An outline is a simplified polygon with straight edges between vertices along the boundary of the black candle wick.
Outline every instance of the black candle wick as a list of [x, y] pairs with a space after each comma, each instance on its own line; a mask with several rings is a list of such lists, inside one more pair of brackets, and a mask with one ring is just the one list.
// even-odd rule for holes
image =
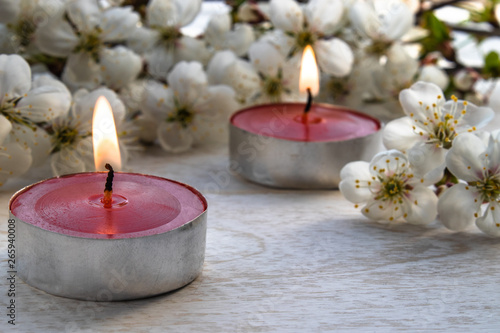
[[106, 179], [105, 190], [110, 192], [112, 191], [112, 187], [114, 175], [114, 171], [111, 165], [110, 164], [106, 164], [105, 167], [109, 171]]
[[105, 208], [111, 208], [112, 206], [112, 186], [114, 175], [114, 171], [111, 165], [106, 163], [105, 168], [109, 171], [107, 176], [106, 181], [104, 192], [104, 196], [102, 199], [102, 204], [103, 202]]
[[309, 88], [307, 88], [307, 102], [304, 111], [305, 114], [307, 114], [310, 110], [312, 103], [312, 96], [311, 89]]

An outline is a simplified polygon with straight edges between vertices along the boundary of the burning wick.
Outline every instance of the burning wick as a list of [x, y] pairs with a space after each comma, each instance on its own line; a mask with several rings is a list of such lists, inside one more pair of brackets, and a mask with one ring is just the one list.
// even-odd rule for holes
[[307, 114], [310, 110], [312, 103], [312, 96], [311, 89], [308, 87], [306, 91], [307, 91], [307, 102], [304, 111], [305, 114]]
[[106, 169], [109, 170], [106, 181], [103, 200], [101, 200], [104, 205], [104, 208], [111, 208], [112, 206], [112, 184], [114, 175], [114, 171], [111, 165], [107, 163], [105, 166]]
[[302, 121], [303, 123], [307, 123], [308, 121], [308, 114], [311, 108], [313, 96], [312, 98], [311, 88], [310, 90], [309, 86], [306, 90], [307, 94], [307, 101], [306, 105], [304, 109], [304, 112], [302, 116]]

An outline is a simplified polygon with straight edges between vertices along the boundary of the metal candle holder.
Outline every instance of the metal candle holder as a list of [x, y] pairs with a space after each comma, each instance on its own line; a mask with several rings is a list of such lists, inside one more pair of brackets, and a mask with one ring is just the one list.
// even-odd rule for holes
[[[340, 181], [340, 171], [344, 165], [352, 161], [361, 160], [370, 160], [378, 151], [380, 147], [380, 129], [376, 132], [368, 135], [347, 140], [339, 141], [316, 142], [312, 141], [296, 141], [284, 139], [253, 133], [236, 126], [230, 121], [230, 143], [229, 148], [231, 165], [232, 169], [246, 179], [256, 183], [272, 187], [295, 189], [337, 189]], [[298, 103], [266, 104], [265, 107], [274, 108]], [[335, 109], [340, 109], [353, 113], [358, 113], [343, 107], [329, 106]], [[238, 112], [248, 111], [250, 108]], [[382, 124], [376, 120], [382, 128]]]
[[[17, 192], [11, 199], [9, 206], [10, 217], [16, 220], [17, 273], [20, 278], [34, 287], [54, 295], [90, 301], [121, 301], [149, 297], [177, 289], [191, 282], [201, 273], [204, 261], [207, 223], [207, 210], [192, 220], [175, 229], [163, 233], [141, 237], [114, 239], [102, 239], [75, 237], [43, 229], [21, 220], [14, 215], [10, 209], [13, 200], [20, 194], [36, 184], [33, 184]], [[194, 188], [188, 187], [193, 191], [206, 203], [205, 199]]]

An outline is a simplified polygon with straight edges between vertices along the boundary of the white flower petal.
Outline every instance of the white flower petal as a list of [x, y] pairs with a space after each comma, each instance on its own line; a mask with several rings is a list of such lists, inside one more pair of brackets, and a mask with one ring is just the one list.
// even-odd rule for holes
[[102, 30], [102, 39], [107, 42], [124, 40], [132, 33], [140, 19], [139, 15], [133, 11], [132, 7], [113, 7], [103, 12], [101, 16], [101, 21], [99, 25]]
[[91, 90], [99, 86], [102, 80], [102, 74], [100, 66], [95, 62], [89, 54], [85, 53], [77, 53], [69, 55], [62, 76], [63, 81], [71, 90], [75, 90], [79, 88], [83, 88]]
[[149, 74], [156, 78], [161, 79], [165, 79], [169, 71], [174, 63], [174, 49], [168, 49], [160, 45], [154, 47], [151, 51], [147, 52], [145, 56], [148, 65], [147, 69]]
[[292, 0], [270, 0], [270, 17], [273, 24], [276, 28], [288, 32], [296, 32], [300, 31], [303, 27], [304, 19], [302, 11], [298, 3]]
[[142, 104], [142, 110], [145, 114], [147, 116], [154, 119], [159, 122], [165, 121], [168, 113], [175, 109], [174, 99], [174, 95], [173, 90], [169, 88], [165, 85], [155, 81], [148, 81], [144, 93], [144, 100]]
[[86, 163], [81, 159], [78, 154], [72, 151], [66, 150], [62, 150], [52, 155], [51, 160], [51, 168], [54, 175], [58, 176], [66, 174], [78, 173], [88, 171]]
[[186, 151], [190, 149], [194, 143], [194, 139], [190, 130], [182, 127], [179, 123], [166, 122], [162, 122], [158, 127], [158, 136], [159, 142], [162, 148], [167, 151], [174, 153], [178, 153]]
[[203, 40], [190, 37], [184, 36], [179, 39], [176, 45], [174, 52], [174, 58], [176, 63], [183, 61], [198, 61], [204, 65], [208, 64], [211, 54], [206, 46], [205, 42]]
[[312, 0], [305, 6], [304, 13], [307, 19], [308, 24], [312, 31], [328, 36], [334, 33], [339, 27], [344, 11], [344, 6], [342, 1], [320, 0]]
[[109, 89], [117, 90], [130, 83], [135, 79], [142, 69], [142, 62], [140, 57], [132, 51], [123, 46], [117, 46], [112, 49], [104, 49], [100, 55], [100, 62], [103, 73], [102, 75], [104, 82]]
[[390, 150], [377, 153], [372, 159], [369, 166], [369, 171], [373, 176], [377, 176], [381, 174], [380, 170], [384, 170], [382, 174], [391, 176], [394, 172], [398, 171], [400, 172], [405, 169], [408, 169], [409, 165], [407, 157], [404, 154], [397, 150]]
[[184, 62], [184, 61], [177, 64], [167, 78], [169, 86], [173, 89], [174, 93], [180, 104], [189, 105], [193, 103], [199, 96], [204, 94], [207, 86], [207, 78], [201, 64], [197, 62]]
[[267, 76], [276, 76], [278, 72], [278, 69], [282, 68], [284, 63], [284, 59], [276, 48], [272, 45], [266, 42], [257, 42], [252, 44], [248, 52], [250, 60], [253, 66], [261, 73]]
[[1, 115], [0, 116], [0, 146], [1, 146], [9, 134], [12, 128], [12, 124], [11, 123], [5, 116]]
[[0, 148], [0, 165], [3, 167], [0, 171], [0, 187], [9, 178], [15, 176], [19, 176], [26, 172], [30, 168], [32, 159], [29, 148], [26, 148], [16, 142], [4, 144], [4, 146]]
[[261, 80], [258, 74], [252, 65], [246, 61], [238, 59], [228, 66], [225, 73], [224, 83], [232, 87], [236, 92], [238, 100], [244, 104], [252, 100], [259, 91], [261, 87]]
[[238, 109], [238, 105], [235, 99], [235, 93], [233, 89], [224, 85], [220, 85], [216, 86], [211, 86], [207, 88], [208, 99], [203, 100], [203, 103], [197, 103], [194, 107], [205, 119], [217, 122], [222, 123], [225, 128], [232, 113]]
[[490, 134], [486, 151], [487, 157], [485, 165], [491, 174], [496, 174], [496, 175], [500, 174], [500, 136], [499, 138], [500, 131], [496, 131], [498, 132]]
[[216, 52], [210, 61], [207, 68], [207, 72], [208, 82], [211, 84], [227, 84], [226, 77], [226, 71], [229, 66], [236, 61], [237, 57], [232, 51], [227, 50], [223, 51]]
[[71, 93], [63, 83], [47, 75], [39, 75], [33, 82], [30, 90], [21, 99], [16, 106], [16, 108], [31, 112], [27, 117], [34, 122], [46, 122], [67, 113], [70, 107], [72, 99]]
[[448, 152], [446, 159], [446, 165], [451, 172], [457, 177], [468, 182], [472, 181], [483, 180], [482, 171], [483, 165], [478, 157], [485, 152], [486, 147], [482, 140], [473, 134], [469, 133], [462, 133], [454, 139], [452, 148]]
[[425, 137], [420, 135], [414, 131], [413, 131], [412, 127], [415, 123], [408, 117], [402, 117], [389, 122], [385, 127], [383, 131], [383, 140], [384, 146], [388, 149], [396, 149], [402, 151], [406, 151], [417, 143], [426, 141]]
[[224, 40], [226, 36], [227, 32], [229, 32], [231, 28], [231, 18], [229, 13], [223, 13], [221, 14], [213, 15], [210, 20], [206, 28], [204, 36], [205, 40], [217, 49], [222, 49], [224, 46]]
[[449, 83], [449, 78], [447, 74], [442, 69], [435, 65], [425, 65], [420, 68], [420, 72], [417, 80], [427, 82], [434, 83], [443, 90], [445, 90]]
[[55, 57], [68, 57], [80, 41], [73, 31], [73, 29], [62, 14], [52, 16], [45, 24], [39, 26], [35, 32], [35, 44], [42, 52]]
[[356, 180], [363, 181], [367, 180], [371, 180], [371, 174], [369, 171], [369, 163], [364, 161], [358, 161], [354, 162], [351, 162], [347, 164], [342, 168], [340, 173], [341, 181], [339, 184], [339, 189], [346, 199], [354, 203], [367, 202], [373, 195], [368, 187], [363, 187], [358, 183], [356, 183]]
[[368, 218], [372, 220], [376, 221], [380, 223], [388, 223], [397, 220], [403, 213], [402, 209], [395, 210], [395, 206], [391, 200], [385, 202], [377, 200], [370, 200], [361, 210], [362, 214]]
[[68, 16], [73, 24], [77, 27], [79, 32], [91, 32], [94, 28], [100, 24], [101, 15], [101, 11], [97, 1], [79, 0], [72, 0], [67, 3], [66, 9]]
[[409, 197], [409, 208], [406, 213], [408, 215], [404, 218], [408, 223], [415, 224], [423, 225], [428, 224], [435, 220], [437, 213], [437, 209], [438, 199], [433, 190], [427, 187], [423, 186], [417, 186], [411, 190]]
[[13, 127], [11, 134], [11, 141], [19, 144], [31, 151], [32, 166], [38, 166], [45, 162], [51, 153], [52, 147], [51, 137], [49, 135], [45, 130], [39, 127], [35, 127], [35, 129], [25, 126], [16, 124]]
[[150, 27], [166, 27], [170, 26], [181, 27], [190, 23], [197, 15], [201, 7], [201, 0], [151, 0], [148, 4], [146, 13], [147, 21]]
[[[399, 99], [405, 113], [409, 116], [413, 114], [415, 118], [423, 121], [427, 120], [422, 110], [429, 106], [431, 109], [434, 102], [437, 106], [444, 104], [444, 95], [441, 89], [436, 85], [432, 83], [422, 82], [421, 81], [412, 85], [410, 88], [402, 90], [399, 95]], [[442, 98], [438, 100], [437, 96], [441, 96]]]
[[372, 2], [356, 1], [350, 8], [349, 14], [350, 22], [360, 35], [364, 37], [368, 37], [372, 38], [376, 36], [376, 32], [380, 29], [381, 24], [376, 15], [374, 6]]
[[136, 111], [141, 110], [146, 86], [146, 81], [141, 79], [142, 80], [135, 80], [120, 89], [119, 94], [120, 98], [126, 106], [127, 110], [133, 113]]
[[399, 39], [409, 31], [414, 25], [414, 16], [410, 8], [403, 2], [393, 2], [385, 1], [384, 3], [385, 7], [382, 12], [378, 16], [381, 20], [380, 30], [378, 32], [379, 36], [378, 40], [391, 41]]
[[[467, 103], [467, 105], [463, 107], [463, 101], [458, 100], [457, 103], [451, 101], [447, 101], [444, 105], [442, 109], [444, 113], [450, 113], [456, 107], [456, 112], [460, 113], [462, 110], [466, 110], [466, 114], [462, 116], [457, 125], [457, 131], [467, 130], [474, 126], [478, 129], [483, 127], [493, 119], [495, 115], [494, 111], [488, 107], [479, 107], [471, 103]], [[454, 114], [454, 118], [458, 118], [459, 115]], [[454, 105], [458, 103], [458, 106]]]
[[477, 227], [482, 231], [487, 234], [494, 237], [500, 237], [500, 204], [495, 201], [489, 204], [483, 216], [477, 219], [476, 222]]
[[0, 107], [7, 101], [21, 96], [29, 90], [31, 83], [31, 71], [29, 65], [23, 58], [18, 55], [0, 55]]
[[432, 143], [418, 143], [408, 150], [408, 155], [410, 163], [418, 176], [422, 176], [434, 171], [436, 169], [440, 170], [439, 173], [445, 169], [445, 159], [447, 151], [443, 148], [439, 147]]
[[468, 191], [465, 184], [457, 184], [448, 189], [439, 197], [438, 208], [439, 220], [449, 229], [457, 231], [464, 230], [473, 224], [475, 219], [474, 215], [478, 210], [481, 204], [480, 194], [469, 187]]
[[159, 40], [159, 32], [156, 30], [150, 29], [143, 27], [138, 27], [131, 32], [128, 38], [127, 42], [127, 46], [131, 48], [135, 52], [139, 54], [144, 54], [152, 49]]
[[402, 2], [386, 1], [380, 1], [376, 2], [372, 1], [367, 2], [361, 1], [357, 1], [351, 7], [349, 15], [352, 24], [355, 28], [362, 36], [371, 38], [376, 41], [389, 42], [399, 39], [413, 27], [414, 18], [411, 9]]
[[261, 42], [266, 42], [274, 45], [284, 58], [288, 56], [295, 44], [295, 39], [287, 35], [284, 31], [280, 30], [273, 30], [266, 33], [258, 39]]
[[319, 66], [323, 72], [338, 77], [342, 77], [347, 75], [351, 72], [354, 60], [354, 56], [348, 44], [338, 38], [333, 38], [329, 40], [319, 40], [314, 44], [314, 48]]
[[234, 25], [234, 30], [228, 32], [225, 38], [226, 42], [225, 44], [227, 48], [231, 50], [241, 57], [247, 53], [250, 46], [255, 40], [255, 34], [253, 28], [247, 24], [238, 23]]

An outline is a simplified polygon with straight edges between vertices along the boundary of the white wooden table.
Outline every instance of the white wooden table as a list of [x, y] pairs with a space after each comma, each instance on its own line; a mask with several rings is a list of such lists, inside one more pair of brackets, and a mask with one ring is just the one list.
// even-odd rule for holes
[[153, 147], [127, 166], [127, 171], [141, 172], [167, 177], [191, 184], [203, 192], [209, 200], [208, 228], [206, 258], [202, 275], [188, 286], [165, 295], [136, 301], [109, 303], [84, 302], [53, 296], [33, 288], [18, 279], [16, 283], [16, 327], [7, 324], [7, 238], [8, 200], [15, 190], [36, 180], [28, 178], [11, 182], [0, 193], [1, 243], [0, 326], [1, 332], [241, 332], [291, 332], [424, 330], [435, 331], [500, 331], [500, 242], [472, 230], [466, 233], [452, 233], [436, 223], [424, 228], [407, 225], [384, 226], [366, 220], [338, 191], [304, 191], [276, 190], [249, 183], [227, 172], [228, 159], [226, 149], [198, 150], [179, 155], [168, 155]]

